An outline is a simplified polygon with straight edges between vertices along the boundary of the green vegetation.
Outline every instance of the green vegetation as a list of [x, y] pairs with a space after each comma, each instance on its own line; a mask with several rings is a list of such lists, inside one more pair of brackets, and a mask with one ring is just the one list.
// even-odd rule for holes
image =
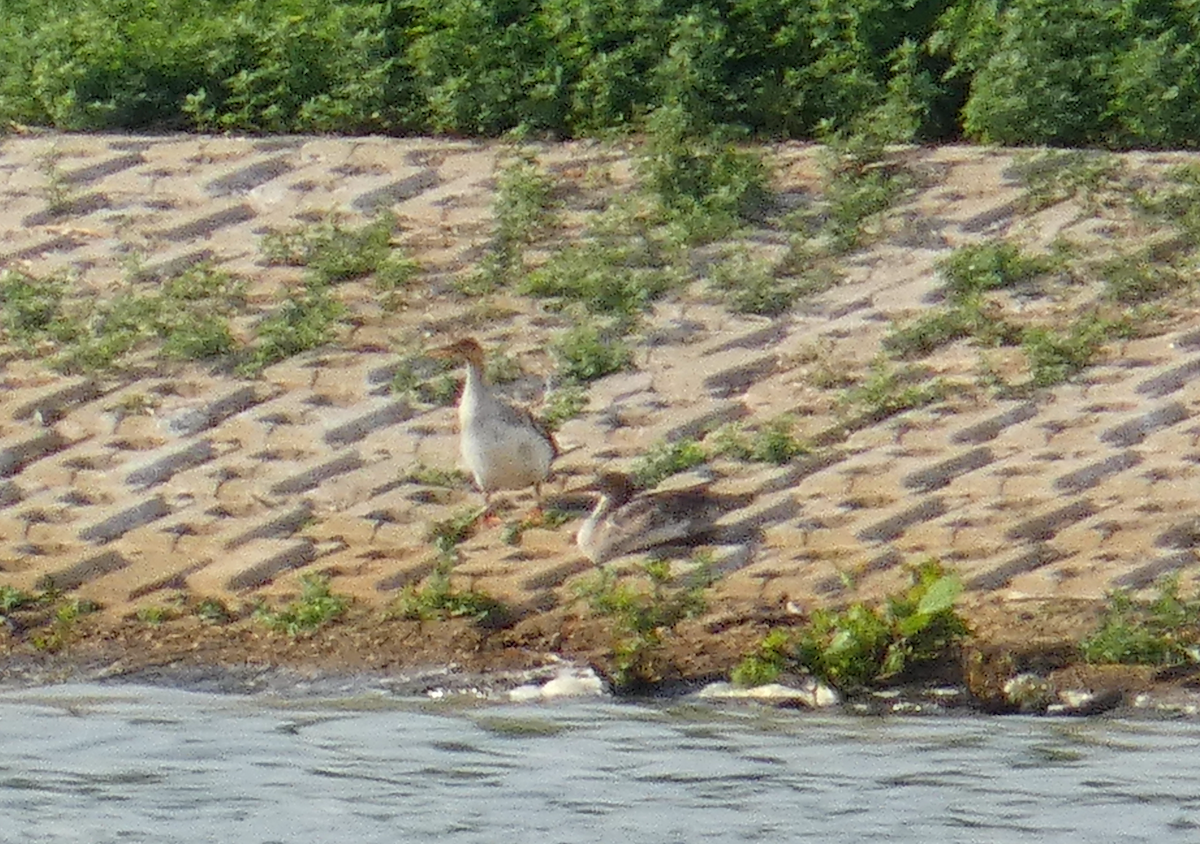
[[674, 441], [660, 441], [651, 446], [636, 462], [632, 468], [631, 475], [637, 486], [646, 489], [653, 488], [666, 478], [672, 475], [684, 472], [705, 462], [708, 456], [703, 446], [694, 439], [685, 437]]
[[1080, 150], [1048, 150], [1034, 153], [1025, 153], [1018, 155], [1011, 169], [1013, 175], [1026, 189], [1024, 206], [1028, 212], [1034, 212], [1073, 198], [1081, 197], [1085, 207], [1096, 210], [1110, 194], [1116, 193], [1120, 189], [1123, 163], [1113, 155], [1101, 152]]
[[648, 583], [636, 584], [626, 581], [618, 582], [611, 569], [605, 569], [578, 586], [577, 593], [586, 600], [592, 613], [611, 621], [613, 664], [612, 679], [619, 690], [634, 691], [650, 686], [662, 679], [665, 668], [662, 653], [665, 638], [680, 621], [697, 616], [705, 610], [704, 592], [711, 582], [710, 564], [701, 559], [692, 573], [679, 582], [672, 577], [669, 562], [649, 559], [641, 566]]
[[44, 603], [52, 604], [51, 620], [48, 628], [43, 628], [32, 634], [29, 640], [37, 650], [54, 653], [64, 650], [77, 636], [77, 623], [83, 616], [96, 612], [100, 606], [91, 601], [76, 598], [66, 599], [53, 590], [48, 590], [39, 599]]
[[213, 624], [225, 624], [233, 619], [233, 614], [222, 600], [210, 597], [202, 599], [195, 605], [194, 612], [197, 617], [206, 622]]
[[33, 594], [5, 584], [0, 586], [0, 617], [6, 617], [16, 611], [29, 608], [39, 602], [39, 598]]
[[558, 363], [560, 374], [569, 381], [585, 383], [628, 368], [632, 365], [632, 351], [613, 331], [607, 331], [593, 323], [581, 323], [561, 333], [552, 341], [551, 350]]
[[799, 629], [774, 628], [731, 674], [735, 684], [758, 685], [772, 681], [787, 670], [807, 671], [849, 693], [898, 679], [945, 657], [970, 631], [952, 605], [963, 587], [957, 575], [945, 571], [938, 561], [930, 559], [912, 568], [912, 585], [903, 594], [888, 596], [883, 608], [874, 608], [858, 602], [842, 610], [817, 609]]
[[470, 486], [471, 480], [467, 474], [458, 469], [447, 470], [429, 466], [419, 463], [408, 469], [403, 478], [404, 481], [423, 485], [448, 488], [466, 488]]
[[520, 520], [506, 523], [501, 537], [505, 543], [511, 545], [519, 545], [524, 532], [532, 528], [540, 528], [550, 530], [554, 530], [577, 516], [569, 512], [552, 508], [543, 512], [539, 511]]
[[473, 536], [478, 528], [479, 522], [485, 511], [475, 508], [466, 508], [449, 517], [432, 523], [426, 533], [426, 541], [430, 542], [440, 555], [446, 556], [452, 554], [456, 546]]
[[723, 426], [712, 433], [706, 442], [714, 456], [724, 456], [743, 461], [771, 463], [777, 465], [785, 465], [798, 456], [812, 451], [811, 446], [794, 436], [795, 420], [785, 415], [762, 423], [752, 433], [747, 433], [742, 425], [735, 423]]
[[465, 618], [482, 627], [492, 629], [506, 626], [512, 619], [512, 611], [501, 602], [481, 591], [456, 589], [451, 586], [449, 561], [443, 560], [434, 572], [419, 587], [411, 584], [404, 588], [391, 606], [388, 614], [406, 619], [423, 621], [451, 618]]
[[1176, 665], [1200, 662], [1200, 601], [1181, 597], [1178, 575], [1162, 579], [1157, 586], [1158, 595], [1147, 601], [1135, 600], [1127, 591], [1117, 590], [1109, 595], [1099, 629], [1080, 643], [1080, 651], [1086, 662], [1155, 665]]
[[4, 340], [30, 356], [47, 357], [55, 368], [65, 372], [84, 372], [114, 368], [122, 364], [130, 353], [157, 342], [164, 357], [176, 360], [209, 360], [226, 358], [238, 348], [230, 327], [230, 319], [245, 306], [244, 281], [201, 263], [153, 288], [135, 281], [127, 283], [112, 297], [67, 297], [68, 284], [64, 278], [36, 278], [13, 270], [0, 273], [0, 326]]
[[419, 269], [417, 263], [392, 247], [391, 241], [396, 227], [395, 217], [389, 212], [381, 212], [373, 220], [358, 228], [345, 227], [335, 215], [305, 227], [270, 232], [263, 238], [262, 251], [271, 263], [305, 267], [322, 286], [373, 275], [376, 288], [382, 292], [394, 291], [406, 285]]
[[293, 356], [319, 347], [331, 341], [346, 313], [346, 307], [332, 295], [328, 287], [315, 278], [310, 278], [301, 290], [283, 293], [273, 312], [264, 318], [257, 326], [257, 340], [238, 367], [238, 373], [248, 376], [258, 375], [265, 368]]
[[567, 383], [554, 389], [545, 396], [540, 419], [548, 430], [555, 431], [565, 422], [580, 415], [588, 407], [589, 399], [584, 386], [574, 383]]
[[168, 621], [179, 617], [179, 610], [174, 607], [159, 605], [149, 605], [138, 608], [135, 615], [138, 621], [153, 627], [157, 627]]
[[1089, 147], [1188, 147], [1200, 136], [1200, 60], [1193, 49], [1194, 10], [1186, 4], [1113, 6], [1091, 0], [1013, 0], [1000, 6], [957, 0], [937, 0], [917, 6], [862, 0], [818, 0], [798, 6], [785, 0], [738, 0], [667, 6], [648, 0], [566, 0], [511, 6], [496, 0], [364, 0], [352, 3], [305, 0], [266, 5], [248, 0], [164, 0], [144, 7], [113, 0], [79, 0], [66, 7], [12, 0], [0, 25], [0, 124], [38, 124], [74, 131], [172, 129], [249, 133], [340, 133], [579, 136], [625, 130], [643, 119], [723, 140], [696, 147], [687, 163], [699, 175], [690, 183], [667, 179], [662, 190], [683, 217], [699, 202], [711, 212], [742, 213], [747, 196], [704, 188], [706, 173], [736, 171], [746, 166], [721, 135], [809, 138], [870, 127], [887, 142], [968, 137], [989, 143]]
[[425, 354], [416, 353], [402, 356], [397, 363], [397, 367], [391, 383], [391, 392], [419, 403], [437, 406], [448, 406], [457, 400], [460, 390], [460, 380], [449, 371], [455, 368], [454, 362], [430, 357]]
[[301, 596], [281, 609], [273, 610], [261, 605], [254, 612], [254, 618], [273, 630], [283, 632], [292, 637], [307, 635], [342, 616], [352, 602], [349, 597], [330, 592], [328, 577], [312, 573], [301, 576]]
[[894, 369], [885, 360], [879, 359], [872, 364], [871, 372], [863, 383], [844, 391], [841, 398], [843, 407], [876, 422], [905, 411], [936, 402], [944, 396], [945, 386], [939, 381], [928, 382], [922, 372], [916, 369]]
[[882, 138], [875, 130], [845, 134], [839, 133], [826, 138], [824, 167], [826, 182], [822, 200], [816, 209], [819, 221], [818, 237], [825, 242], [827, 250], [836, 256], [866, 246], [869, 224], [891, 207], [916, 184], [915, 177], [907, 168], [888, 160]]

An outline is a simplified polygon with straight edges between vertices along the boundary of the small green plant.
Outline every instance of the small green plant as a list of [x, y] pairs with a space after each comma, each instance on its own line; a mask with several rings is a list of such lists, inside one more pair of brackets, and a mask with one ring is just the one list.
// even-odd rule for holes
[[459, 291], [467, 295], [480, 295], [508, 285], [521, 277], [525, 270], [525, 248], [554, 226], [555, 216], [551, 180], [538, 166], [533, 155], [519, 154], [499, 171], [497, 178], [497, 190], [492, 206], [494, 225], [487, 252], [477, 269], [458, 283]]
[[71, 211], [74, 201], [70, 187], [59, 164], [61, 153], [57, 148], [53, 148], [40, 157], [38, 168], [45, 178], [44, 194], [50, 214], [54, 216], [64, 215]]
[[844, 690], [853, 691], [895, 680], [943, 657], [971, 632], [953, 605], [962, 588], [960, 579], [931, 558], [912, 569], [912, 584], [904, 593], [887, 597], [884, 608], [874, 608], [858, 602], [842, 610], [816, 609], [805, 625], [793, 630], [774, 629], [733, 672], [734, 681], [746, 684], [769, 683], [785, 670], [805, 670]]
[[223, 624], [232, 620], [233, 614], [224, 602], [216, 598], [210, 597], [200, 600], [196, 605], [194, 611], [196, 616], [206, 622], [213, 624]]
[[888, 162], [886, 149], [881, 139], [869, 133], [860, 132], [851, 134], [837, 133], [827, 136], [823, 164], [826, 180], [819, 211], [820, 215], [818, 232], [827, 243], [827, 250], [835, 255], [850, 252], [865, 245], [869, 222], [877, 219], [915, 186], [916, 180], [911, 171], [900, 165]]
[[1166, 174], [1166, 184], [1157, 184], [1137, 191], [1134, 196], [1135, 207], [1150, 218], [1168, 223], [1186, 235], [1194, 245], [1200, 241], [1200, 165], [1186, 164], [1170, 168]]
[[581, 303], [590, 313], [614, 316], [628, 320], [645, 310], [676, 283], [676, 277], [666, 269], [652, 266], [639, 266], [636, 258], [628, 248], [620, 248], [590, 239], [575, 243], [554, 255], [549, 261], [525, 277], [518, 287], [518, 292], [526, 295], [555, 298], [563, 306], [572, 302]]
[[1176, 291], [1192, 285], [1191, 273], [1182, 271], [1170, 263], [1150, 255], [1139, 254], [1122, 256], [1103, 264], [1098, 271], [1104, 283], [1104, 295], [1109, 299], [1124, 305], [1141, 305], [1157, 301]]
[[407, 482], [428, 486], [451, 488], [468, 488], [471, 482], [467, 474], [458, 469], [445, 469], [427, 466], [421, 462], [409, 468], [402, 479]]
[[326, 286], [310, 283], [297, 293], [284, 297], [272, 313], [263, 319], [257, 326], [257, 341], [237, 370], [244, 375], [257, 375], [266, 367], [329, 342], [346, 313], [345, 305], [333, 298]]
[[424, 621], [449, 618], [465, 618], [484, 628], [497, 628], [505, 626], [512, 619], [512, 612], [505, 604], [481, 591], [454, 589], [450, 581], [450, 565], [444, 560], [420, 587], [410, 584], [403, 589], [391, 606], [389, 614], [405, 619]]
[[301, 596], [281, 609], [273, 610], [261, 605], [254, 612], [254, 618], [273, 630], [283, 632], [292, 637], [309, 634], [323, 626], [341, 617], [352, 603], [349, 597], [331, 592], [328, 577], [310, 573], [301, 577]]
[[953, 299], [991, 290], [1008, 289], [1027, 283], [1054, 270], [1056, 265], [1050, 257], [1025, 255], [1015, 243], [1003, 240], [994, 240], [989, 242], [961, 247], [939, 263], [938, 268], [947, 283], [947, 295]]
[[39, 598], [33, 594], [5, 584], [0, 586], [0, 618], [6, 617], [13, 612], [31, 607], [39, 603]]
[[1031, 373], [1030, 384], [1036, 387], [1049, 387], [1067, 380], [1091, 364], [1104, 344], [1112, 337], [1128, 336], [1132, 328], [1125, 320], [1109, 321], [1092, 314], [1076, 320], [1066, 332], [1038, 326], [1028, 328], [1023, 332], [1022, 348], [1028, 359]]
[[669, 476], [684, 472], [707, 461], [707, 452], [699, 442], [691, 438], [683, 438], [675, 441], [660, 441], [651, 446], [634, 464], [631, 470], [631, 475], [638, 486], [645, 489], [653, 488]]
[[374, 274], [377, 288], [383, 291], [393, 291], [405, 285], [418, 270], [417, 264], [393, 248], [391, 242], [396, 226], [396, 218], [389, 212], [384, 211], [359, 228], [345, 227], [335, 216], [303, 228], [270, 232], [263, 238], [262, 251], [271, 263], [306, 267], [322, 284], [333, 284]]
[[445, 519], [434, 521], [429, 527], [426, 533], [426, 541], [431, 543], [441, 556], [453, 553], [454, 548], [475, 534], [480, 520], [484, 513], [477, 508], [464, 509]]
[[538, 528], [553, 530], [557, 528], [574, 518], [573, 514], [562, 510], [550, 509], [543, 512], [539, 512], [515, 522], [510, 522], [505, 525], [502, 535], [502, 540], [509, 545], [519, 545], [524, 532], [532, 528]]
[[455, 366], [452, 362], [433, 358], [423, 354], [410, 354], [401, 358], [392, 379], [391, 388], [392, 392], [401, 396], [406, 396], [419, 403], [437, 406], [446, 406], [452, 404], [457, 400], [461, 385], [460, 381], [449, 371]]
[[748, 220], [761, 214], [771, 204], [768, 171], [762, 158], [751, 152], [740, 150], [718, 133], [696, 125], [681, 104], [657, 107], [647, 120], [648, 139], [637, 164], [637, 171], [650, 193], [661, 206], [668, 222], [680, 228], [689, 243], [709, 242], [726, 236]]
[[705, 441], [714, 455], [725, 456], [744, 461], [772, 463], [778, 465], [784, 465], [800, 455], [811, 452], [811, 447], [794, 436], [795, 420], [788, 416], [781, 416], [763, 423], [750, 434], [739, 423], [731, 423], [716, 430]]
[[67, 284], [62, 278], [52, 277], [39, 279], [14, 270], [4, 270], [0, 275], [0, 308], [0, 325], [3, 329], [6, 339], [27, 346], [43, 338], [51, 339], [62, 333], [63, 303]]
[[578, 417], [588, 407], [589, 400], [586, 390], [582, 385], [568, 382], [556, 388], [546, 395], [540, 415], [541, 422], [549, 431], [557, 431], [565, 421]]
[[777, 277], [775, 268], [764, 262], [750, 259], [744, 252], [739, 252], [727, 260], [717, 264], [712, 271], [711, 280], [714, 287], [722, 293], [730, 309], [737, 313], [765, 316], [777, 316], [786, 312], [805, 291], [804, 287], [794, 279]]
[[178, 617], [180, 613], [176, 608], [158, 605], [142, 606], [136, 612], [136, 617], [138, 621], [151, 626], [157, 627], [168, 621]]
[[100, 605], [85, 599], [65, 599], [58, 593], [49, 588], [39, 599], [42, 603], [55, 606], [51, 622], [48, 630], [38, 632], [31, 637], [30, 641], [37, 650], [53, 653], [63, 650], [75, 639], [77, 622], [84, 616], [96, 612]]
[[1025, 207], [1028, 212], [1034, 212], [1073, 198], [1080, 195], [1086, 207], [1096, 209], [1105, 194], [1119, 189], [1123, 166], [1119, 158], [1109, 153], [1080, 150], [1046, 150], [1046, 151], [1018, 154], [1011, 168], [1011, 173], [1025, 188]]
[[1179, 665], [1200, 662], [1200, 638], [1197, 634], [1200, 623], [1200, 600], [1181, 598], [1178, 574], [1159, 581], [1157, 585], [1157, 595], [1150, 601], [1136, 601], [1127, 591], [1119, 590], [1109, 593], [1099, 628], [1080, 643], [1080, 652], [1087, 662], [1097, 664]]
[[626, 582], [618, 582], [610, 569], [603, 570], [577, 586], [577, 595], [586, 600], [593, 614], [610, 619], [612, 623], [613, 679], [618, 688], [631, 691], [649, 686], [661, 679], [664, 668], [662, 651], [665, 637], [680, 621], [700, 615], [706, 607], [705, 591], [712, 581], [711, 569], [707, 560], [700, 560], [693, 572], [680, 583], [672, 579], [669, 562], [661, 560], [648, 560], [641, 566], [649, 584], [636, 585]]
[[585, 383], [630, 367], [632, 363], [632, 352], [620, 338], [594, 324], [578, 324], [560, 334], [552, 341], [551, 350], [558, 363], [559, 370], [563, 377], [571, 381]]
[[943, 397], [946, 388], [938, 381], [926, 382], [918, 370], [908, 369], [894, 369], [885, 360], [876, 360], [872, 365], [870, 373], [861, 385], [847, 390], [843, 393], [842, 404], [857, 411], [869, 419], [879, 421], [893, 415], [938, 401]]

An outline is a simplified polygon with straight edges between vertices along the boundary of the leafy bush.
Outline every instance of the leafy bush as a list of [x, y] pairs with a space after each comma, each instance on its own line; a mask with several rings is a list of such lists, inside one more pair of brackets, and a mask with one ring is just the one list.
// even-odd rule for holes
[[274, 611], [262, 605], [254, 613], [255, 618], [271, 629], [283, 632], [292, 637], [310, 633], [342, 616], [352, 602], [349, 597], [330, 592], [328, 577], [312, 574], [301, 576], [302, 591], [300, 597], [283, 608]]
[[636, 690], [653, 684], [662, 679], [664, 669], [662, 651], [665, 636], [682, 620], [699, 615], [706, 607], [704, 591], [712, 581], [708, 563], [702, 559], [691, 574], [680, 582], [674, 582], [668, 561], [648, 560], [641, 566], [650, 585], [648, 590], [627, 582], [618, 583], [612, 569], [604, 569], [578, 587], [579, 596], [586, 599], [592, 612], [612, 621], [613, 680], [619, 689]]
[[902, 594], [889, 596], [881, 610], [858, 602], [842, 610], [818, 609], [798, 631], [774, 630], [733, 672], [734, 681], [747, 685], [770, 682], [787, 669], [803, 669], [849, 692], [898, 679], [945, 656], [949, 650], [969, 634], [969, 627], [952, 607], [963, 586], [957, 575], [946, 572], [937, 560], [929, 559], [912, 569], [912, 585]]
[[1156, 665], [1170, 665], [1194, 663], [1200, 660], [1196, 630], [1200, 620], [1200, 601], [1182, 599], [1178, 575], [1160, 580], [1157, 596], [1148, 601], [1136, 601], [1127, 591], [1117, 590], [1109, 595], [1099, 629], [1080, 643], [1080, 650], [1085, 660], [1091, 663], [1110, 663]]

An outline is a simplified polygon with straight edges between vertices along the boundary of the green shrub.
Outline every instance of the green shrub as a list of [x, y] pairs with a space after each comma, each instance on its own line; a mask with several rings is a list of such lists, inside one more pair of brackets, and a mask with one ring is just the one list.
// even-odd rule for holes
[[281, 609], [275, 611], [263, 606], [255, 610], [254, 617], [269, 628], [283, 632], [292, 637], [310, 633], [342, 616], [352, 602], [349, 597], [330, 592], [328, 577], [307, 573], [301, 577], [301, 596]]
[[1161, 580], [1157, 588], [1158, 594], [1150, 601], [1137, 601], [1126, 591], [1118, 590], [1109, 594], [1099, 628], [1080, 643], [1080, 650], [1086, 662], [1102, 664], [1109, 663], [1155, 665], [1191, 664], [1200, 661], [1200, 650], [1196, 632], [1200, 623], [1200, 602], [1181, 598], [1178, 575]]
[[902, 594], [888, 596], [883, 608], [874, 608], [858, 602], [842, 610], [816, 609], [805, 624], [791, 631], [776, 629], [732, 672], [735, 682], [748, 685], [770, 682], [787, 669], [805, 670], [844, 690], [853, 691], [896, 680], [944, 657], [971, 631], [953, 605], [963, 586], [957, 575], [948, 572], [932, 558], [912, 568], [912, 585]]
[[667, 560], [647, 560], [642, 567], [650, 589], [627, 582], [618, 582], [611, 569], [604, 569], [577, 587], [578, 594], [587, 601], [592, 613], [612, 621], [613, 681], [620, 690], [636, 690], [652, 685], [662, 679], [665, 659], [663, 654], [664, 638], [680, 621], [700, 615], [706, 607], [704, 592], [712, 580], [709, 561], [701, 559], [691, 574], [680, 582], [674, 582]]
[[585, 383], [630, 367], [632, 363], [632, 354], [628, 346], [610, 331], [606, 331], [592, 324], [582, 324], [569, 329], [556, 337], [551, 344], [551, 350], [558, 363], [560, 373], [568, 380]]

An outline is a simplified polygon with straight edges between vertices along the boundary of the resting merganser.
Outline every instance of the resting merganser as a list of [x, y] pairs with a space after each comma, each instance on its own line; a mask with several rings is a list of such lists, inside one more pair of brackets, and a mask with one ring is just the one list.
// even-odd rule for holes
[[577, 532], [576, 544], [593, 563], [600, 564], [613, 558], [663, 545], [697, 540], [712, 529], [714, 520], [721, 511], [719, 501], [703, 489], [682, 489], [638, 494], [632, 479], [624, 473], [606, 472], [599, 475], [593, 487], [601, 493], [594, 509]]

